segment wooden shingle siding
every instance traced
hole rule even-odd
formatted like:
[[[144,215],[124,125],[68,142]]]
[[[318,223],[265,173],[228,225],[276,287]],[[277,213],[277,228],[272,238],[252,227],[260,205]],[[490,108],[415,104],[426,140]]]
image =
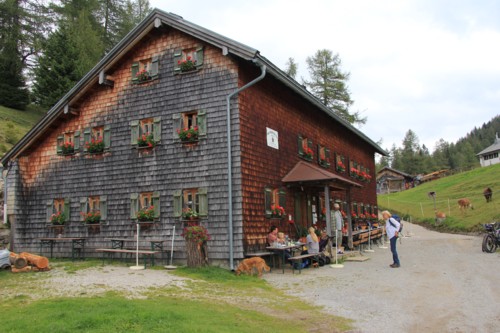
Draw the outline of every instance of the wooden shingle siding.
[[[116,237],[133,237],[135,230],[135,224],[130,215],[131,194],[149,191],[159,195],[160,204],[159,219],[152,227],[141,232],[142,237],[162,238],[170,241],[172,229],[176,225],[176,247],[183,251],[183,240],[180,236],[183,225],[173,214],[173,195],[176,190],[186,188],[206,188],[208,198],[207,217],[201,221],[208,228],[213,240],[209,245],[209,258],[228,261],[227,193],[226,108],[226,96],[237,88],[237,76],[236,65],[227,57],[222,56],[220,50],[208,46],[204,46],[204,63],[202,69],[191,74],[173,76],[173,51],[176,45],[195,46],[200,42],[176,31],[169,31],[149,39],[127,55],[113,71],[108,73],[115,81],[114,88],[98,86],[78,102],[81,116],[65,118],[53,132],[47,134],[32,152],[18,160],[20,176],[22,180],[22,190],[15,192],[23,196],[15,200],[17,206],[8,206],[16,216],[16,228],[22,231],[16,239],[16,248],[25,251],[39,252],[39,244],[36,238],[52,235],[46,223],[45,202],[56,197],[71,198],[71,217],[63,232],[64,236],[87,237],[86,249],[90,257],[93,253],[92,248],[110,246],[103,238]],[[65,131],[80,130],[83,138],[85,128],[102,125],[110,130],[110,150],[101,155],[92,156],[80,154],[70,157],[58,156],[55,145],[59,135]],[[187,148],[178,142],[173,143],[169,134],[173,132],[173,115],[193,110],[203,110],[206,118],[206,138],[192,148]],[[102,225],[98,234],[90,234],[80,220],[80,199],[92,195],[105,196],[107,208],[106,224]],[[161,124],[161,144],[148,151],[131,148],[131,121],[144,118],[155,118],[155,124]],[[133,60],[152,54],[159,54],[159,79],[149,83],[137,85],[130,84],[130,70]],[[235,197],[241,195],[241,181],[237,176],[233,185]],[[17,166],[9,172],[9,183],[15,183]],[[241,202],[235,201],[234,208],[235,214],[241,214]],[[233,162],[239,165],[239,149],[235,148]],[[235,232],[241,234],[241,218],[235,217],[235,223],[240,223],[240,232],[236,227]],[[236,247],[242,253],[241,242],[235,242]],[[233,141],[237,144],[238,137],[235,131]],[[234,128],[239,117],[233,116]],[[185,254],[179,251],[180,259]],[[9,190],[17,189],[12,185]]]

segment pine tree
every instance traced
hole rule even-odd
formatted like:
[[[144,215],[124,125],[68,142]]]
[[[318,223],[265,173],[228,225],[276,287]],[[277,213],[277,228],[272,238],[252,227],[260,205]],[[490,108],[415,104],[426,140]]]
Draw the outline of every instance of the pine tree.
[[[285,73],[291,77],[295,79],[297,74],[298,66],[294,59],[295,58],[290,57],[287,62],[286,64]]]
[[[349,107],[353,104],[347,84],[350,74],[341,70],[341,60],[338,54],[333,55],[332,51],[324,49],[317,51],[313,57],[308,57],[306,60],[308,67],[311,81],[304,81],[304,83],[311,91],[313,95],[323,102],[327,106],[334,110],[340,117],[352,124],[357,123],[364,124],[367,118],[361,118],[359,112],[349,113]]]

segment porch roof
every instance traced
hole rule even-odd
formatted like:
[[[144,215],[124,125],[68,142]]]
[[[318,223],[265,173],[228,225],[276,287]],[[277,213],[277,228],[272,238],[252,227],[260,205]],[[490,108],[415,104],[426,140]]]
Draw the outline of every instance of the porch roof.
[[[339,183],[351,186],[361,187],[363,186],[348,179],[334,174],[326,170],[309,163],[303,161],[299,161],[291,170],[288,174],[283,177],[282,182],[287,183],[301,183],[320,182],[326,184]]]

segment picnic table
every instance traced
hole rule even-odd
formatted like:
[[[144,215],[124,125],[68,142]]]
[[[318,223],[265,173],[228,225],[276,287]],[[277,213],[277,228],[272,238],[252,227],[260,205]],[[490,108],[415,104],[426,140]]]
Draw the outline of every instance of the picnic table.
[[[54,257],[53,256],[53,249],[56,242],[71,242],[71,257],[73,261],[78,257],[80,259],[85,259],[85,242],[86,238],[77,237],[73,238],[61,237],[53,237],[51,238],[37,238],[40,242],[40,254],[42,254],[44,248],[50,248],[50,258]]]
[[[298,242],[294,242],[296,243],[292,243],[289,245],[282,245],[270,246],[266,247],[266,249],[274,252],[281,252],[281,264],[283,275],[284,273],[284,269],[286,264],[285,261],[285,252],[288,250],[292,252],[297,249],[299,249],[306,244]]]
[[[111,249],[109,250],[117,250],[115,249],[124,250],[128,250],[130,249],[124,247],[125,242],[131,242],[135,243],[137,239],[133,238],[105,238],[105,240],[107,240],[111,241]],[[150,243],[150,248],[152,252],[156,253],[160,252],[163,260],[164,249],[163,245],[165,241],[166,240],[154,239],[146,239],[145,241]],[[152,265],[154,265],[154,255],[152,255],[151,258]],[[121,252],[119,251],[115,251],[116,253]],[[108,251],[106,252],[110,252],[112,251]]]

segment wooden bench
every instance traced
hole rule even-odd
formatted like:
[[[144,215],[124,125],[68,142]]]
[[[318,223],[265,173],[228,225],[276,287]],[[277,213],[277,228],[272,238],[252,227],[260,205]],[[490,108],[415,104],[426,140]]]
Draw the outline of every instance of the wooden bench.
[[[147,264],[148,258],[150,262],[150,266],[154,266],[154,255],[160,253],[160,251],[142,250],[141,249],[137,251],[136,249],[114,249],[104,248],[100,248],[95,250],[97,251],[95,252],[99,252],[103,253],[103,264],[104,266],[105,256],[105,252],[107,255],[109,260],[113,258],[115,253],[124,254],[139,254],[143,256],[144,264],[145,269]]]
[[[291,257],[290,256],[289,261],[292,261],[292,268],[293,274],[295,271],[295,264],[297,261],[299,269],[299,274],[301,273],[303,260],[305,259],[315,257],[317,261],[320,254],[318,253],[315,254],[304,254],[297,256]]]

